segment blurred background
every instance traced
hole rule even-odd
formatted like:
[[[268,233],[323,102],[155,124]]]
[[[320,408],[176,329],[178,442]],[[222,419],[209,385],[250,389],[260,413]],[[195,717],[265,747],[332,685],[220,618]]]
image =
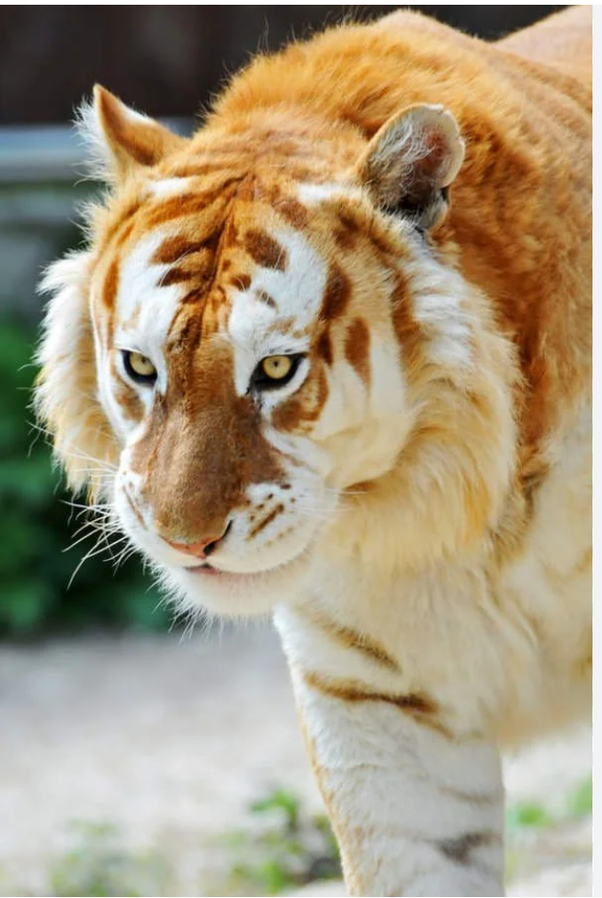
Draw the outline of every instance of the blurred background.
[[[269,627],[230,631],[209,627],[190,636],[172,618],[135,558],[116,567],[116,558],[98,546],[75,499],[67,494],[29,410],[35,367],[31,362],[43,305],[34,288],[46,263],[80,243],[77,206],[99,186],[82,179],[81,149],[70,125],[76,106],[98,80],[135,108],[168,121],[175,129],[187,134],[226,78],[258,50],[267,51],[347,17],[369,21],[396,7],[318,6],[0,6],[0,583],[0,894],[59,895],[277,894],[338,873],[336,853],[300,744],[284,662]],[[513,795],[508,826],[514,840],[510,874],[519,880],[558,870],[563,883],[521,894],[587,894],[590,786],[589,744],[581,738],[509,764]],[[539,19],[563,6],[438,6],[412,7],[470,33],[493,40]]]

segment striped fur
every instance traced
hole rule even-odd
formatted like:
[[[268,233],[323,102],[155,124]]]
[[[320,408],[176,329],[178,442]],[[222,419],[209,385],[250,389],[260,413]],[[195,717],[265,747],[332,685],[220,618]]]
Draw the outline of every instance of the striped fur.
[[[591,110],[589,10],[573,8],[495,46],[468,38],[414,13],[396,12],[373,26],[341,26],[270,57],[259,57],[227,87],[199,132],[184,141],[99,88],[80,122],[110,188],[104,200],[88,210],[88,249],[53,265],[44,284],[52,294],[39,356],[43,367],[36,400],[74,489],[87,484],[184,605],[233,616],[274,610],[293,676],[307,747],[341,846],[348,888],[353,895],[503,895],[502,795],[499,750],[587,714],[591,667],[590,398],[591,350]],[[131,351],[150,359],[151,381],[135,381],[127,364]],[[263,361],[274,356],[289,367],[281,382],[266,381]]]

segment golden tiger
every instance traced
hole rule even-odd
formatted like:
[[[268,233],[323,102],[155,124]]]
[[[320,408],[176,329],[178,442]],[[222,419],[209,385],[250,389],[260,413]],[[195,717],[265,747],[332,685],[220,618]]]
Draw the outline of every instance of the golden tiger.
[[[591,7],[575,7],[494,45],[469,37],[412,12],[397,11],[373,25],[341,25],[273,55],[259,56],[227,86],[201,128],[188,140],[127,107],[100,86],[80,122],[110,190],[87,214],[88,248],[53,264],[42,286],[52,293],[39,355],[43,367],[36,400],[74,489],[86,484],[183,605],[232,616],[274,611],[290,666],[306,743],[342,852],[347,887],[352,895],[503,895],[503,796],[499,750],[586,715],[590,706],[591,641],[590,396],[591,360]]]

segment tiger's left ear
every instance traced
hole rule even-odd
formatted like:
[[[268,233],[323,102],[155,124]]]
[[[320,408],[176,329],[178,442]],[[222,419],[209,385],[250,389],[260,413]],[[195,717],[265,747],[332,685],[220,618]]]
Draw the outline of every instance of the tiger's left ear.
[[[95,176],[108,182],[121,181],[142,168],[155,165],[163,158],[183,146],[186,141],[154,120],[129,108],[111,93],[100,85],[95,85],[92,103],[83,105],[79,112],[78,128],[90,150],[92,171]]]
[[[385,211],[407,217],[421,231],[431,228],[443,218],[448,209],[448,188],[458,173],[464,159],[465,147],[456,119],[444,106],[423,104],[409,107],[387,121],[370,141],[359,163],[358,175],[376,203]]]

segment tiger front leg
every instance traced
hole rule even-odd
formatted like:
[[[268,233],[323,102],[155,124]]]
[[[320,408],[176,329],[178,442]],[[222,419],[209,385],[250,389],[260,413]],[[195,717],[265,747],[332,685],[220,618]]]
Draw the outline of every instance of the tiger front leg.
[[[495,747],[476,735],[457,736],[436,716],[425,695],[384,691],[366,676],[357,675],[362,666],[351,660],[349,677],[342,677],[339,669],[325,671],[324,656],[318,645],[312,654],[308,631],[300,641],[290,639],[289,621],[285,613],[276,618],[288,655],[306,745],[341,851],[345,880],[350,896],[498,896],[504,895],[503,796],[500,756]],[[302,662],[297,652],[301,643],[306,657]]]

